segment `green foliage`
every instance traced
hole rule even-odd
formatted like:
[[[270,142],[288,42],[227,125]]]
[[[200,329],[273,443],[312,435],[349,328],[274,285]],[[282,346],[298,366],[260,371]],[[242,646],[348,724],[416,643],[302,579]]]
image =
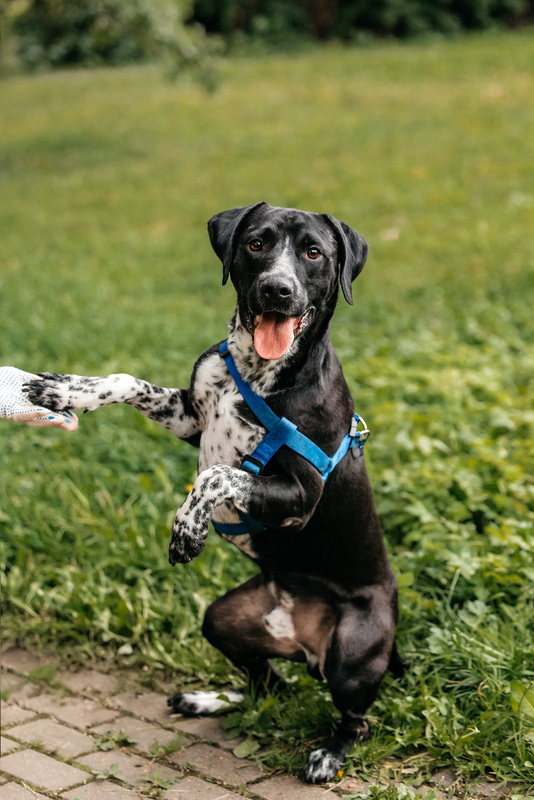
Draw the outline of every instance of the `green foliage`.
[[[96,742],[97,748],[102,751],[112,750],[118,747],[123,748],[132,746],[137,743],[137,739],[133,738],[121,731],[108,730],[110,731],[97,737]]]
[[[235,748],[234,754],[240,758],[254,756],[258,762],[270,769],[281,769],[296,772],[300,770],[310,748],[332,732],[335,721],[339,716],[332,708],[328,692],[308,676],[293,674],[292,684],[283,697],[276,694],[261,696],[246,695],[243,701],[233,706],[233,710],[226,714],[222,725],[231,737],[246,736],[246,740]]]
[[[510,688],[512,699],[512,707],[514,712],[523,714],[531,723],[534,722],[534,692],[529,688],[525,686],[518,681],[512,681],[510,684]],[[529,737],[532,738],[532,733]]]
[[[194,74],[211,89],[215,87],[216,77],[214,62],[221,50],[218,39],[207,39],[200,24],[185,26],[190,10],[189,0],[24,0],[20,3],[8,2],[6,9],[11,31],[17,38],[19,58],[29,70],[44,66],[54,67],[69,65],[95,66],[105,64],[115,65],[161,57],[166,62],[168,74],[172,77],[186,70]]]
[[[181,749],[183,740],[185,735],[184,733],[178,733],[173,739],[166,743],[162,743],[158,741],[152,743],[149,749],[149,757],[154,760],[157,760],[173,753]]]
[[[221,209],[257,201],[329,212],[360,230],[371,243],[370,260],[354,287],[355,307],[339,304],[332,331],[357,407],[372,429],[366,456],[400,591],[399,647],[410,668],[402,684],[388,676],[370,713],[374,738],[354,748],[347,771],[421,782],[435,769],[454,763],[466,782],[487,772],[532,784],[534,756],[529,700],[534,676],[533,475],[532,471],[534,343],[531,306],[534,260],[531,238],[534,174],[531,32],[452,42],[311,52],[297,57],[226,61],[222,92],[210,97],[194,86],[164,84],[151,67],[5,81],[0,99],[2,138],[0,359],[21,368],[93,374],[125,371],[164,385],[188,385],[193,359],[223,336],[233,305],[232,287],[220,288],[220,268],[205,234],[205,220]],[[172,519],[196,473],[196,453],[130,408],[116,406],[81,417],[77,435],[0,423],[0,548],[3,637],[83,660],[96,656],[115,664],[173,671],[180,686],[242,686],[242,679],[200,636],[200,618],[212,599],[252,575],[256,569],[230,545],[211,535],[203,554],[190,565],[171,568],[166,557]],[[228,725],[246,734],[247,748],[274,766],[299,772],[306,752],[329,731],[334,718],[326,689],[303,674],[301,667],[283,666],[292,686],[287,698],[250,699],[230,713]]]
[[[432,31],[436,31],[447,34],[455,33],[463,29],[485,29],[493,27],[497,24],[513,24],[526,15],[529,7],[529,0],[448,0],[387,0],[379,0],[379,2],[358,2],[354,0],[339,0],[339,17],[337,31],[341,36],[348,31],[354,33],[364,30],[371,31],[379,35],[393,35],[403,37],[425,34]]]
[[[114,762],[109,767],[105,773],[94,769],[93,773],[97,780],[106,780],[110,778],[123,782],[127,781],[119,772],[119,767],[118,763]]]
[[[433,790],[428,790],[422,793],[413,790],[408,786],[402,783],[396,786],[372,786],[368,789],[354,794],[342,795],[342,800],[435,800],[436,794]]]
[[[160,792],[170,788],[180,780],[180,778],[168,778],[166,779],[162,777],[161,770],[155,770],[153,777],[143,776],[143,781],[150,785],[143,791],[148,792],[150,797],[155,796],[160,796]]]
[[[44,63],[54,66],[68,64],[82,64],[95,65],[105,63],[119,64],[146,57],[150,52],[150,16],[142,1],[126,2],[122,0],[69,0],[63,3],[52,0],[30,0],[19,9],[15,6],[13,14],[13,30],[18,37],[19,53],[22,60],[29,67],[36,67]]]
[[[25,674],[24,678],[26,682],[42,682],[51,684],[55,681],[57,669],[54,665],[45,665]]]
[[[516,24],[527,19],[532,6],[529,0],[335,0],[331,2],[314,2],[307,0],[297,3],[291,0],[195,0],[192,15],[210,30],[234,37],[239,33],[285,47],[297,38],[313,36],[322,40],[337,37],[347,39],[369,35],[405,37],[421,35],[434,31],[451,35],[463,30],[492,28],[499,24]]]
[[[240,0],[196,0],[193,5],[192,16],[210,32],[223,34],[231,41],[235,43],[244,35],[253,39],[265,42],[280,48],[293,46],[296,40],[311,36],[313,32],[312,21],[306,3],[296,3],[289,0],[254,0],[247,2]]]

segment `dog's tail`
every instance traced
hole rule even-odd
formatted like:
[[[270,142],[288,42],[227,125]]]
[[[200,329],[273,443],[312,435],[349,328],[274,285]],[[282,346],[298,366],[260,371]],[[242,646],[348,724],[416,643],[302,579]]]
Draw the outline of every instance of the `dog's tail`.
[[[400,656],[397,647],[396,642],[394,642],[389,661],[388,668],[395,678],[399,679],[403,677],[406,671],[406,664]]]

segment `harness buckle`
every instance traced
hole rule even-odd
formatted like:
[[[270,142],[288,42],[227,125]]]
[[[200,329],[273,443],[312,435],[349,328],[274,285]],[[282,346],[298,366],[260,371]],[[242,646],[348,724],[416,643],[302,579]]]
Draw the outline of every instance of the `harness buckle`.
[[[349,434],[352,440],[350,446],[353,458],[360,457],[363,455],[364,444],[370,434],[370,432],[364,419],[356,413],[351,423]],[[361,422],[364,430],[358,430],[358,427]]]
[[[246,454],[241,464],[241,469],[249,473],[257,476],[262,474],[265,464],[251,454]]]

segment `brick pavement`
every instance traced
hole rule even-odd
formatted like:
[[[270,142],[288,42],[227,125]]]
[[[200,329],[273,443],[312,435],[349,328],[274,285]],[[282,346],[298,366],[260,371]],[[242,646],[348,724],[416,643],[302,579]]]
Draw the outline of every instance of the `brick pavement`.
[[[238,739],[227,739],[219,718],[185,718],[167,713],[165,693],[143,689],[131,675],[117,677],[94,670],[65,671],[59,665],[52,682],[32,680],[32,673],[53,661],[49,658],[40,658],[19,648],[11,648],[2,654],[2,684],[0,772],[0,800],[138,800],[157,797],[161,800],[310,800],[337,800],[344,795],[357,796],[371,786],[350,778],[325,786],[308,786],[295,777],[263,771],[250,760],[237,758],[232,752],[239,743]],[[503,796],[490,784],[486,784],[470,797]],[[455,778],[451,770],[436,777],[435,783],[446,789]],[[454,796],[437,791],[435,796],[443,798]]]

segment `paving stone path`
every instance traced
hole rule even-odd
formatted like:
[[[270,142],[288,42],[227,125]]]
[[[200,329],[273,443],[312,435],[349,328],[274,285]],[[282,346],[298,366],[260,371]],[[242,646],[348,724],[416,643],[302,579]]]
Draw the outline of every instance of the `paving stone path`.
[[[135,800],[158,797],[162,800],[278,800],[335,800],[364,791],[370,785],[351,778],[326,786],[309,786],[294,777],[266,772],[249,760],[237,758],[232,752],[240,741],[226,738],[220,718],[187,718],[168,713],[165,693],[143,689],[130,674],[117,677],[94,670],[67,672],[58,667],[52,682],[38,681],[35,672],[50,664],[50,659],[38,658],[25,650],[13,647],[2,654],[2,679],[0,781],[0,800]],[[444,790],[455,777],[449,772],[434,776]],[[482,786],[479,797],[495,796],[494,786]],[[438,797],[451,797],[452,793],[437,792]]]

